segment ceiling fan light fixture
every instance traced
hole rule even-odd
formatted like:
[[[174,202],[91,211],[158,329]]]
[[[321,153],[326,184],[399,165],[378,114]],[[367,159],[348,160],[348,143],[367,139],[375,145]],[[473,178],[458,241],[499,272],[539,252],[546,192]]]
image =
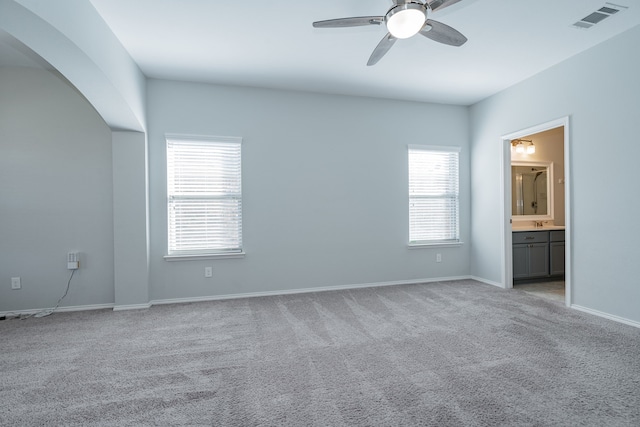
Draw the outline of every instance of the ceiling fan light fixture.
[[[393,4],[383,16],[360,16],[325,20],[313,22],[313,28],[337,28],[354,27],[385,24],[388,33],[383,37],[370,55],[367,66],[376,65],[380,59],[384,57],[398,39],[404,39],[419,34],[433,41],[447,45],[458,47],[467,42],[467,38],[457,30],[443,23],[428,19],[429,13],[434,10],[439,11],[462,0],[392,0]]]
[[[426,9],[423,4],[415,3],[404,3],[396,6],[389,10],[385,18],[386,25],[388,30],[395,38],[402,39],[408,38],[418,33],[422,28],[426,20]]]

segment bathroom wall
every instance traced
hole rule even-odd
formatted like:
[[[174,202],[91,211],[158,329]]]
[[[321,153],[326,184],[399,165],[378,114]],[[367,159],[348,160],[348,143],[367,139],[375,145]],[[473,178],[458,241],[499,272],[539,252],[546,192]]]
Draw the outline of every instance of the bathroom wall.
[[[511,149],[512,161],[537,162],[553,162],[553,183],[552,183],[554,198],[554,225],[565,225],[565,200],[564,145],[564,129],[561,127],[522,137],[521,139],[532,140],[536,148],[535,154],[520,154]]]

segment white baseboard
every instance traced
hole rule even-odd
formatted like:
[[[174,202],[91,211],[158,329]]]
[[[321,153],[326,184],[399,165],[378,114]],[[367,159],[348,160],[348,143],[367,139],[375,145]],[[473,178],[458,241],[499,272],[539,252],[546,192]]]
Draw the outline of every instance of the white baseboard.
[[[571,303],[570,308],[600,317],[615,321],[621,323],[636,327],[636,328],[640,328],[640,322],[635,321],[617,316],[596,310],[585,307],[579,306]]]
[[[308,288],[232,294],[153,300],[147,303],[123,305],[107,304],[98,304],[74,306],[65,306],[57,308],[54,312],[69,312],[106,309],[112,309],[116,311],[147,309],[154,305],[212,301],[282,295],[300,294],[318,292],[392,286],[439,282],[462,280],[472,280],[498,287],[504,288],[503,284],[474,276],[457,276],[453,277],[444,277],[368,283]],[[640,322],[628,319],[578,305],[572,304],[570,308],[593,315],[635,327],[640,329]],[[18,317],[24,315],[29,315],[48,310],[51,308],[1,311],[0,317]]]
[[[151,301],[147,303],[137,304],[121,305],[117,305],[113,306],[113,311],[123,311],[130,310],[149,309],[152,305]]]
[[[307,288],[302,288],[287,290],[281,290],[221,295],[198,297],[151,300],[151,305],[156,305],[210,301],[271,296],[309,293],[342,290],[403,285],[413,284],[430,283],[444,281],[465,280],[471,278],[468,276],[457,276],[455,277],[447,277],[423,279],[418,279],[383,282],[379,282],[360,284],[340,285],[323,287]]]
[[[69,306],[58,307],[54,312],[68,312],[83,311],[105,309],[110,309],[114,308],[114,304],[93,304],[89,305]],[[17,317],[23,315],[29,315],[49,310],[52,308],[48,307],[46,308],[35,309],[19,310],[15,310],[0,312],[0,316],[11,317]]]
[[[475,276],[469,276],[469,280],[470,279],[477,281],[494,286],[502,288],[505,288],[504,284],[503,284],[499,282],[490,281],[490,280],[482,278]]]
[[[285,295],[332,291],[403,285],[464,280],[472,279],[481,282],[499,286],[501,285],[470,276],[453,276],[449,277],[429,278],[381,282],[359,284],[339,285],[322,287],[293,289],[220,295],[151,300],[147,303],[121,305],[107,304],[61,307],[55,310],[60,312],[92,310],[110,308],[114,311],[119,311],[148,309],[154,305],[159,305],[183,303],[213,301],[257,297]],[[16,310],[5,312],[0,312],[0,316],[7,316],[7,317],[32,314],[47,309],[36,309],[34,310]]]

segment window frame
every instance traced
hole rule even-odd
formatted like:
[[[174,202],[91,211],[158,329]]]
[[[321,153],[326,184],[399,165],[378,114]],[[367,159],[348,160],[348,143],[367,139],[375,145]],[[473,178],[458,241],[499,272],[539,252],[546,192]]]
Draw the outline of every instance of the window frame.
[[[422,145],[408,145],[407,148],[408,183],[407,187],[408,191],[408,241],[407,245],[409,249],[418,248],[440,246],[461,246],[463,243],[461,239],[460,208],[460,154],[462,150],[460,146],[444,146]],[[416,196],[412,195],[411,180],[412,182],[411,159],[411,155],[412,151],[425,151],[437,153],[456,153],[456,166],[457,170],[456,179],[456,190],[454,194],[455,206],[455,237],[448,239],[416,240],[412,240],[412,223],[412,200],[429,198],[434,199],[451,199],[450,193],[444,194],[440,197],[428,196]]]
[[[165,260],[170,261],[230,258],[242,258],[245,254],[243,247],[243,237],[242,232],[243,226],[242,203],[242,151],[243,139],[239,137],[172,134],[165,134],[165,151],[166,157],[165,162],[166,184],[166,221],[167,231]],[[237,223],[239,238],[237,247],[217,248],[211,247],[199,250],[189,250],[171,249],[171,217],[172,199],[176,200],[175,194],[171,195],[170,174],[170,166],[169,143],[178,141],[186,142],[191,141],[198,144],[214,143],[219,144],[237,144],[238,152],[237,179],[239,183],[239,191],[232,196],[228,195],[213,196],[209,195],[200,197],[191,195],[182,195],[178,198],[194,200],[218,200],[229,199],[238,200],[238,209],[239,219]]]

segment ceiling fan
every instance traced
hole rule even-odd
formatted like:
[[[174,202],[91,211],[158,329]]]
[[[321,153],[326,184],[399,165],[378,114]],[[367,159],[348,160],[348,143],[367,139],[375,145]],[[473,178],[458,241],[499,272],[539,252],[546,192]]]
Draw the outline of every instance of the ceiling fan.
[[[462,46],[468,39],[458,31],[447,25],[427,18],[431,13],[441,10],[462,0],[393,0],[393,5],[384,16],[367,16],[333,19],[313,22],[313,28],[336,28],[385,24],[388,31],[387,35],[383,38],[374,50],[369,59],[367,65],[374,65],[385,55],[398,39],[410,38],[418,33],[434,41],[453,46]]]

